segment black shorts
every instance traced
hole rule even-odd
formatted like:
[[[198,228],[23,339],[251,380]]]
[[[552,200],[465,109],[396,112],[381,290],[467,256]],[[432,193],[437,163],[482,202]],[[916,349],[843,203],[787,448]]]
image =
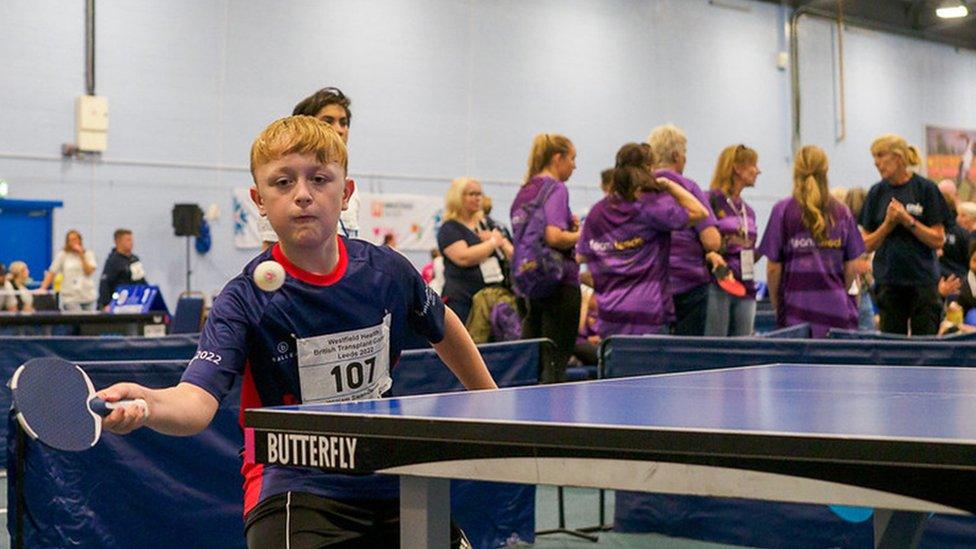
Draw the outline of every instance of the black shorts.
[[[245,520],[245,534],[248,549],[308,549],[325,547],[340,548],[369,547],[398,548],[400,544],[399,500],[336,500],[301,492],[289,492],[266,499],[248,513]],[[451,521],[451,548],[461,547],[462,533]]]

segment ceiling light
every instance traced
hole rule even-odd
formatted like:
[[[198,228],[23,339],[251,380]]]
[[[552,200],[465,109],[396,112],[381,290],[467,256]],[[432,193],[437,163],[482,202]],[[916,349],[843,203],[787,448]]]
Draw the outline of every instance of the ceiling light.
[[[966,5],[957,3],[948,3],[936,9],[936,14],[938,17],[947,19],[954,18],[961,18],[965,17],[970,13]]]

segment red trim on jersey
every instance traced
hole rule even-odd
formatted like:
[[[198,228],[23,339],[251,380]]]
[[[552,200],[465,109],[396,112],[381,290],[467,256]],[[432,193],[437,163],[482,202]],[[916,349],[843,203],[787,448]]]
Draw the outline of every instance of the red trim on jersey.
[[[281,250],[279,242],[275,244],[272,249],[272,255],[276,261],[280,263],[289,275],[310,284],[322,286],[328,286],[334,284],[340,280],[346,271],[348,264],[348,258],[345,245],[342,238],[337,237],[338,249],[338,261],[332,272],[322,275],[306,271],[295,265],[287,258]]]
[[[258,503],[263,483],[263,464],[258,464],[244,460],[242,465],[241,472],[244,477],[244,513],[245,517]],[[244,412],[247,409],[262,407],[261,399],[253,380],[250,362],[246,360],[241,390],[239,424],[244,428]]]

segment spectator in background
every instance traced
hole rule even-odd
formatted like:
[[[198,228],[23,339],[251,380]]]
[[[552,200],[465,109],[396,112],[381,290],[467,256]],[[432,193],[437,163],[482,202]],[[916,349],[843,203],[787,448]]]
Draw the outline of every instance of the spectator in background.
[[[68,312],[85,310],[89,311],[94,310],[96,302],[96,290],[92,275],[97,267],[95,256],[92,251],[84,249],[82,235],[76,230],[69,230],[66,235],[64,247],[56,255],[45,275],[39,290],[47,290],[51,285],[56,275],[61,274],[63,278],[61,284],[59,300],[61,310]]]
[[[602,170],[600,175],[601,179],[600,187],[605,196],[611,192],[613,175],[613,168]]]
[[[394,233],[385,233],[383,240],[383,246],[389,247],[395,250],[397,249],[397,244],[396,237]]]
[[[144,267],[139,258],[133,252],[134,244],[132,230],[120,228],[114,232],[114,241],[115,245],[106,260],[100,280],[98,304],[98,309],[107,309],[117,289],[122,285],[135,284],[148,284]]]
[[[877,322],[873,294],[874,280],[872,270],[873,253],[864,253],[856,261],[856,269],[857,275],[856,280],[858,296],[858,328],[862,330],[873,331],[877,330]],[[867,193],[863,187],[857,187],[849,190],[846,194],[843,201],[850,211],[855,220],[859,219]],[[858,225],[863,240],[866,233],[863,227]]]
[[[881,180],[870,188],[859,220],[867,233],[865,243],[868,251],[876,251],[873,264],[881,332],[906,334],[919,335],[933,335],[937,333],[942,311],[941,301],[938,290],[939,270],[936,252],[945,240],[945,226],[949,219],[948,209],[935,183],[912,172],[920,162],[918,150],[899,135],[885,134],[874,140],[870,150]]]
[[[453,180],[446,195],[444,221],[438,231],[438,246],[444,258],[445,283],[441,294],[447,304],[464,323],[468,319],[473,295],[489,284],[499,284],[505,279],[500,262],[495,254],[496,250],[511,251],[511,245],[498,230],[489,231],[478,227],[484,216],[481,203],[482,195],[480,183],[472,178],[458,178]]]
[[[964,202],[957,204],[957,216],[956,218],[957,224],[967,231],[972,237],[972,233],[976,230],[976,202]]]
[[[724,259],[717,253],[723,241],[717,227],[717,220],[708,205],[709,199],[696,182],[683,176],[686,163],[687,139],[684,133],[676,126],[669,124],[653,129],[647,139],[653,156],[655,175],[675,182],[695,197],[707,211],[707,216],[692,226],[682,227],[672,233],[671,237],[669,261],[669,286],[672,293],[674,317],[673,331],[674,335],[703,336],[705,331],[711,277],[706,258],[714,265],[725,265]]]
[[[956,277],[964,277],[968,269],[969,255],[970,233],[956,222],[957,214],[954,193],[950,193],[943,190],[941,193],[948,209],[949,215],[945,225],[945,241],[941,249],[936,251],[939,258],[940,274],[941,278]]]
[[[27,287],[30,277],[29,269],[26,263],[22,261],[13,261],[5,278],[4,287],[6,297],[6,301],[4,309],[11,312],[18,312],[29,313],[34,312],[33,301],[33,297],[30,291]]]
[[[554,359],[541,373],[540,382],[547,383],[565,381],[567,361],[573,352],[577,332],[581,302],[579,270],[572,253],[580,236],[579,219],[569,209],[569,191],[565,184],[576,169],[576,149],[569,139],[560,134],[542,134],[535,135],[532,143],[525,181],[514,199],[511,209],[513,235],[524,235],[529,218],[523,213],[544,189],[552,189],[541,206],[545,217],[544,244],[564,256],[564,271],[556,290],[549,296],[526,299],[522,335],[525,339],[544,337],[554,341],[556,348]]]
[[[792,197],[781,200],[774,205],[758,253],[767,258],[767,281],[770,299],[780,328],[809,322],[813,338],[824,338],[830,328],[853,329],[858,326],[858,313],[855,299],[849,292],[856,275],[856,261],[864,251],[863,240],[855,220],[847,207],[830,195],[827,181],[828,159],[823,149],[807,145],[798,151],[794,160]]]
[[[352,114],[350,109],[351,101],[341,90],[335,87],[325,87],[299,102],[293,109],[292,115],[302,115],[311,116],[320,120],[331,126],[340,136],[344,144],[348,145]],[[350,238],[358,238],[359,226],[358,214],[360,206],[360,197],[357,186],[350,198],[347,206],[340,212],[339,233]]]
[[[666,177],[656,177],[651,170],[651,149],[637,143],[627,143],[617,153],[611,194],[595,204],[589,212],[577,248],[578,262],[587,264],[593,277],[599,312],[597,330],[601,338],[622,334],[633,335],[658,334],[665,332],[669,319],[669,258],[672,233],[707,218],[709,210],[682,185]]]
[[[735,297],[725,292],[713,283],[709,286],[708,309],[705,336],[734,336],[749,335],[753,334],[756,306],[756,288],[754,280],[755,248],[757,233],[755,212],[740,196],[745,188],[753,187],[760,172],[757,152],[743,144],[726,147],[720,154],[710,186],[709,203],[716,217],[721,238],[721,247],[719,253],[733,274],[747,289],[744,297]]]

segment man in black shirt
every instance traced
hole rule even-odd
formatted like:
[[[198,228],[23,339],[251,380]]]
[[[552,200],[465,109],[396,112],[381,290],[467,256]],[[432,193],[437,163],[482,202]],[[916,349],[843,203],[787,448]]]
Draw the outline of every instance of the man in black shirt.
[[[868,233],[864,240],[868,251],[876,251],[873,270],[877,285],[877,298],[880,317],[880,327],[883,332],[906,334],[910,325],[912,335],[931,335],[937,333],[942,307],[938,292],[939,270],[936,253],[945,242],[945,226],[949,220],[948,208],[935,183],[912,172],[909,167],[919,165],[920,159],[917,149],[898,136],[889,133],[875,140],[870,149],[882,180],[870,189],[860,216],[860,223]]]
[[[119,286],[129,284],[148,284],[145,277],[145,270],[139,258],[132,253],[133,247],[133,239],[131,230],[120,228],[115,231],[114,236],[115,246],[107,258],[100,281],[98,308],[104,310],[112,300],[114,293]]]

